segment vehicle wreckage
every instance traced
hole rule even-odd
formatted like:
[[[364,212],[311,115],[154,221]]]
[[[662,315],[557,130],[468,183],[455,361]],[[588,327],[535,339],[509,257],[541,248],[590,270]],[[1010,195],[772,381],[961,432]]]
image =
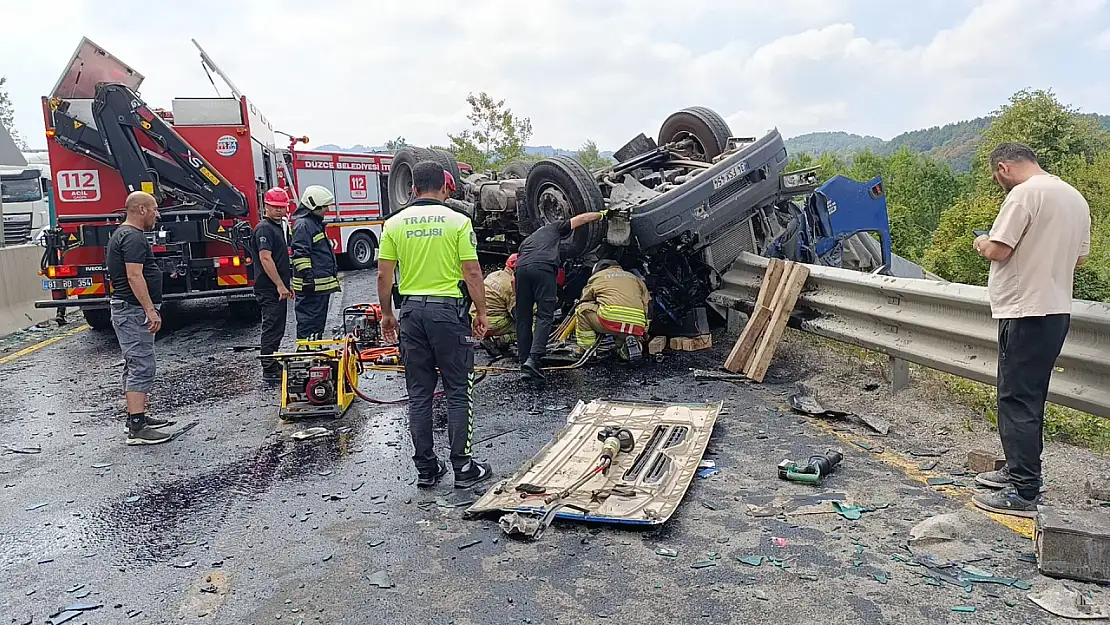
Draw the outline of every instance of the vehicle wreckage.
[[[482,251],[510,253],[536,228],[582,213],[608,209],[608,219],[573,231],[562,243],[568,278],[560,302],[564,310],[574,301],[588,278],[589,268],[598,258],[612,258],[644,277],[653,296],[652,324],[683,327],[692,323],[693,313],[720,284],[720,277],[741,252],[868,271],[890,272],[892,257],[887,207],[881,177],[863,183],[837,175],[821,185],[816,167],[787,173],[788,156],[781,134],[775,129],[760,137],[735,137],[723,117],[705,107],[691,107],[674,113],[664,121],[655,140],[640,134],[615,153],[616,164],[591,173],[577,159],[557,155],[532,164],[514,162],[499,172],[476,172],[465,178],[448,204],[470,216]],[[394,156],[389,183],[390,212],[402,209],[411,202],[411,166],[422,160],[438,160],[459,180],[458,164],[447,152],[405,147]]]

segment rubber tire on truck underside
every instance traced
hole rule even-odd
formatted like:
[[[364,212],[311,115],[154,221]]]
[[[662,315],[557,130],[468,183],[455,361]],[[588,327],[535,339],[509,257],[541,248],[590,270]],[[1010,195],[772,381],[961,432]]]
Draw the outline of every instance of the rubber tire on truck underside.
[[[508,179],[526,179],[534,164],[518,160],[514,160],[507,164],[500,172],[501,178]]]
[[[419,162],[427,160],[438,161],[438,157],[431,150],[423,148],[407,147],[396,152],[393,157],[387,182],[387,189],[390,215],[411,204],[412,188],[411,168]],[[407,174],[402,177],[401,173],[407,169]]]
[[[113,331],[110,309],[105,308],[99,309],[94,309],[84,308],[82,313],[86,322],[93,330],[101,332]]]
[[[528,211],[532,211],[537,228],[558,221],[541,210],[539,200],[542,190],[550,186],[558,188],[567,199],[569,211],[561,217],[566,219],[584,213],[604,210],[604,199],[593,177],[576,158],[564,156],[554,156],[537,162],[530,171],[525,184]],[[561,253],[563,260],[580,257],[601,243],[604,233],[602,222],[594,222],[574,230],[569,237],[564,238],[561,244]]]
[[[726,150],[731,131],[726,121],[714,111],[705,107],[690,107],[670,115],[661,126],[658,137],[658,144],[662,145],[673,141],[682,134],[692,135],[702,146],[705,152],[705,160],[709,162]]]

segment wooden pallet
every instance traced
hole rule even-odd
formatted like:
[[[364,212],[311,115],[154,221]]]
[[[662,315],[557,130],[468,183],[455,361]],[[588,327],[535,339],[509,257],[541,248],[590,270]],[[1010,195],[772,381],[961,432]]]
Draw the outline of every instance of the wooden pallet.
[[[749,321],[739,337],[725,362],[725,369],[734,373],[742,373],[753,381],[762,382],[768,369],[775,350],[780,341],[790,315],[809,275],[809,268],[803,264],[777,259],[770,259]]]

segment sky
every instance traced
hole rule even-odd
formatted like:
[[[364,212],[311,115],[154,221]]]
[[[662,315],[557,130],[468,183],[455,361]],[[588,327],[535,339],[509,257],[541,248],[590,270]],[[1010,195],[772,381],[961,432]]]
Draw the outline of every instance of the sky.
[[[447,144],[447,135],[468,128],[466,94],[485,91],[531,121],[534,132],[528,144],[574,149],[588,139],[612,151],[640,132],[654,136],[663,118],[685,106],[708,106],[726,117],[735,136],[754,136],[776,127],[787,137],[814,131],[837,130],[889,138],[902,132],[989,114],[1021,88],[1051,88],[1061,100],[1088,112],[1110,112],[1110,0],[682,0],[405,0],[204,0],[155,2],[124,0],[0,0],[0,68],[16,110],[16,128],[34,149],[46,146],[39,98],[50,91],[83,35],[147,76],[139,92],[151,107],[169,107],[173,98],[216,95],[189,38],[195,38],[278,130],[310,137],[310,144],[379,145],[399,135],[416,145]],[[215,77],[221,95],[229,90]]]

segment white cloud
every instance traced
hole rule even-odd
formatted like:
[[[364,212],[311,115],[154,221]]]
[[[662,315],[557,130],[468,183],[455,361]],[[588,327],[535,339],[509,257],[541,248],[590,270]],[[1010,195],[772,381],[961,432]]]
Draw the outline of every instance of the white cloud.
[[[1110,29],[1107,29],[1091,40],[1090,45],[1095,49],[1101,51],[1110,52]]]

